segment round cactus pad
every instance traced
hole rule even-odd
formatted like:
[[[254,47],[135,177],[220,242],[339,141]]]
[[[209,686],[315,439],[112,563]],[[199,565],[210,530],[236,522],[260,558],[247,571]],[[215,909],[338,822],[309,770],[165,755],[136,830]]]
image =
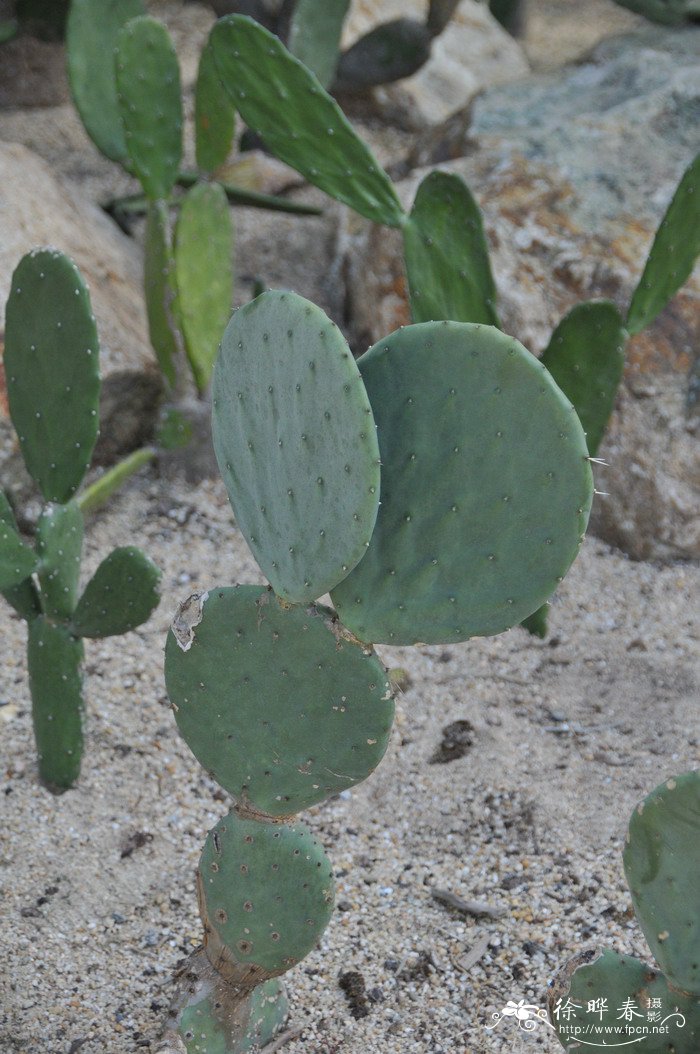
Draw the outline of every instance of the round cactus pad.
[[[626,875],[639,923],[655,957],[671,987],[700,996],[700,771],[692,771],[668,781],[658,787],[637,807],[630,820],[629,833],[623,856]]]
[[[358,362],[377,421],[382,467],[381,506],[370,546],[363,560],[331,594],[342,621],[362,640],[400,644],[457,642],[473,636],[497,634],[526,618],[551,596],[576,555],[585,529],[592,499],[592,479],[583,430],[572,407],[542,365],[515,340],[492,327],[442,321],[405,327],[371,348]]]
[[[310,830],[303,824],[290,825],[261,823],[230,813],[209,832],[199,864],[200,907],[208,937],[205,947],[210,958],[224,959],[234,967],[242,967],[251,979],[277,976],[292,967],[312,950],[329,921],[333,909],[334,886],[330,862]]]
[[[294,604],[317,599],[344,578],[365,553],[376,519],[379,495],[379,453],[372,411],[358,368],[340,331],[319,308],[291,292],[268,291],[236,312],[227,327],[213,375],[213,439],[217,459],[238,524],[263,571],[277,593]]]
[[[201,621],[194,623],[189,640],[170,632],[166,649],[166,682],[179,730],[198,760],[223,787],[237,799],[268,815],[281,816],[295,813],[361,781],[373,771],[386,749],[394,712],[387,675],[374,652],[351,638],[326,609],[313,605],[305,609],[281,604],[272,592],[254,585],[212,590],[201,605]]]

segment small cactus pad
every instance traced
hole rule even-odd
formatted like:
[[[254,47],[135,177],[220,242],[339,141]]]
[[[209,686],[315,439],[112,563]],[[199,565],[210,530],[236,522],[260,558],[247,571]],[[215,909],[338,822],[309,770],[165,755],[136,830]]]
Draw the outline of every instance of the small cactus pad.
[[[99,150],[110,159],[124,164],[129,161],[117,99],[116,79],[113,56],[119,31],[129,20],[145,14],[144,0],[71,0],[66,36],[68,73],[72,95],[77,109],[87,132]]]
[[[359,39],[340,57],[333,86],[335,92],[361,92],[378,85],[389,83],[411,76],[427,62],[430,56],[432,34],[422,22],[409,18],[399,18],[377,26]]]
[[[631,334],[636,334],[651,324],[668,302],[687,280],[700,253],[700,153],[685,172],[656,234],[643,274],[632,298],[627,317],[627,328]]]
[[[630,821],[628,837],[623,856],[625,872],[637,916],[650,948],[672,988],[700,995],[700,769],[669,780],[655,789],[635,810]]]
[[[83,710],[81,665],[83,657],[83,645],[62,626],[53,624],[41,615],[28,622],[28,667],[35,737],[39,760],[39,770],[42,781],[52,790],[60,791],[70,788],[79,776],[83,745]]]
[[[233,230],[226,196],[221,186],[215,183],[198,183],[190,190],[182,202],[176,227],[175,268],[178,293],[177,307],[187,354],[199,392],[207,388],[220,342],[231,313],[233,277]]]
[[[271,824],[240,818],[232,811],[209,832],[199,863],[200,910],[206,931],[205,949],[213,965],[226,977],[251,987],[262,980],[282,974],[301,960],[313,949],[328,923],[333,909],[334,885],[330,862],[310,830],[303,824]]]
[[[409,326],[380,341],[358,361],[377,422],[382,466],[382,501],[370,546],[363,560],[331,594],[342,621],[362,640],[399,644],[457,642],[476,635],[493,635],[513,626],[536,610],[554,591],[576,555],[585,530],[592,497],[592,479],[583,431],[572,407],[541,364],[514,339],[491,327],[442,321]]]
[[[206,45],[201,54],[195,91],[195,146],[197,167],[203,172],[210,173],[217,169],[227,160],[233,141],[235,126],[235,109],[228,93],[221,83],[213,52],[210,46]]]
[[[4,361],[10,412],[27,468],[47,501],[66,502],[75,494],[89,465],[98,432],[99,364],[99,343],[87,289],[76,266],[69,258],[54,250],[36,250],[23,257],[13,275],[10,297],[7,304]]]
[[[628,1049],[643,1054],[696,1054],[700,1047],[700,1016],[696,999],[670,989],[661,973],[634,958],[608,950],[597,953],[581,953],[566,965],[554,982],[549,994],[549,1014],[560,1042],[569,1054],[578,1054],[587,1049]],[[655,1018],[648,1014],[649,1007],[655,1007]]]
[[[175,321],[175,303],[176,293],[175,268],[170,239],[168,209],[163,201],[149,202],[147,214],[144,253],[144,287],[150,337],[161,371],[172,388],[176,382],[176,363],[179,351],[180,336]]]
[[[41,612],[38,594],[31,577],[23,577],[17,584],[6,587],[0,584],[0,591],[5,599],[17,612],[21,617],[28,621]],[[11,506],[4,492],[0,489],[0,540],[7,527],[9,537],[17,534],[17,526]],[[16,578],[16,564],[7,572],[8,578]],[[33,561],[32,572],[38,561],[32,552]],[[3,560],[0,543],[0,569]]]
[[[23,543],[17,531],[11,508],[4,492],[0,490],[0,590],[5,591],[17,586],[30,577],[37,565],[37,558],[32,549]]]
[[[298,0],[293,11],[289,36],[289,51],[315,74],[324,89],[332,82],[338,62],[340,41],[344,22],[349,6],[349,0]]]
[[[293,293],[270,291],[236,311],[225,332],[213,380],[213,436],[215,453],[238,523],[262,570],[278,594],[293,603],[313,601],[337,584],[364,555],[376,520],[379,496],[379,451],[371,407],[356,364],[340,331],[319,308]]]
[[[436,171],[427,176],[420,185],[408,222],[404,228],[404,247],[413,321],[418,323],[446,319],[500,326],[495,307],[497,295],[492,275],[480,211],[466,184],[458,176]]]
[[[627,335],[622,318],[614,304],[608,301],[589,301],[575,306],[558,324],[541,359],[561,389],[573,404],[586,434],[588,450],[592,457],[596,454],[614,406],[616,394],[623,372]]]
[[[522,627],[527,630],[530,634],[541,639],[546,639],[548,631],[548,615],[550,606],[547,602],[542,605],[533,613],[521,622]]]
[[[166,645],[166,685],[180,732],[198,760],[221,785],[240,802],[274,817],[293,814],[366,779],[385,753],[395,709],[386,672],[373,651],[352,639],[326,609],[315,606],[291,608],[281,603],[270,590],[254,586],[212,589],[205,600],[199,597],[201,621],[182,636],[183,614],[179,612]],[[190,611],[194,597],[185,602]]]
[[[130,546],[116,549],[104,559],[87,585],[76,607],[71,624],[72,633],[80,637],[103,637],[122,634],[139,626],[148,619],[160,600],[158,589],[161,572],[140,549]]]
[[[400,227],[405,218],[391,181],[354,130],[340,109],[309,70],[288,52],[279,39],[249,17],[233,15],[221,19],[213,29],[210,38],[222,81],[229,92],[237,109],[251,129],[258,133],[276,156],[297,170],[310,182],[372,221]]]
[[[119,109],[124,128],[126,146],[133,169],[148,197],[153,200],[167,198],[177,178],[182,152],[182,108],[178,60],[171,39],[163,24],[148,16],[131,19],[119,32],[117,39],[116,75]]]
[[[84,527],[82,512],[74,500],[64,505],[49,504],[43,510],[37,525],[36,538],[36,548],[40,561],[38,572],[44,613],[52,618],[69,619],[75,609],[79,579]]]
[[[288,1014],[288,1005],[282,982],[277,977],[267,981],[242,997],[239,990],[216,975],[198,987],[179,1016],[178,1033],[188,1054],[246,1054],[253,1050],[257,1051],[273,1040],[282,1029]]]

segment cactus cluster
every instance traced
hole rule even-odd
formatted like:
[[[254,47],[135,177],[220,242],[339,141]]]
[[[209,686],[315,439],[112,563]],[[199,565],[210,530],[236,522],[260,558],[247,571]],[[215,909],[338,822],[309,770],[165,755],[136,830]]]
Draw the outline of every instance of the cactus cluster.
[[[652,967],[635,958],[607,949],[581,953],[566,965],[554,983],[549,999],[552,1022],[564,1049],[572,1052],[582,1049],[578,1037],[604,1035],[607,1046],[621,1046],[629,1042],[642,1054],[695,1054],[700,1047],[700,964],[697,957],[700,944],[700,771],[696,770],[669,780],[657,787],[632,813],[622,860],[637,919],[658,966]],[[646,1014],[650,1005],[658,1009],[658,1014]],[[615,1009],[627,1006],[627,1016]]]
[[[58,792],[71,787],[79,775],[83,746],[83,710],[82,677],[83,639],[122,634],[144,622],[158,603],[159,570],[135,547],[115,549],[101,564],[80,595],[79,585],[84,523],[78,491],[89,465],[99,426],[99,341],[87,289],[74,263],[56,250],[35,250],[23,258],[14,272],[6,313],[4,364],[10,413],[26,466],[45,502],[37,525],[34,549],[21,540],[8,498],[0,490],[0,592],[28,625],[28,666],[40,775],[47,787]]]
[[[214,447],[236,519],[271,586],[218,586],[187,598],[177,612],[166,644],[166,683],[178,728],[197,759],[233,798],[233,808],[208,835],[197,873],[205,942],[186,970],[190,980],[170,1021],[169,1051],[184,1043],[188,1054],[239,1054],[261,1038],[255,1006],[261,989],[312,951],[331,915],[333,900],[333,871],[322,849],[295,814],[367,779],[387,749],[394,711],[390,681],[372,643],[448,642],[501,632],[535,610],[551,594],[578,552],[590,508],[592,481],[583,431],[573,409],[544,368],[516,341],[490,326],[449,322],[417,324],[390,335],[355,362],[340,331],[317,307],[292,292],[268,291],[234,313],[223,339],[212,382]],[[279,1027],[287,1010],[275,987],[264,1033]],[[318,601],[329,590],[335,610]]]

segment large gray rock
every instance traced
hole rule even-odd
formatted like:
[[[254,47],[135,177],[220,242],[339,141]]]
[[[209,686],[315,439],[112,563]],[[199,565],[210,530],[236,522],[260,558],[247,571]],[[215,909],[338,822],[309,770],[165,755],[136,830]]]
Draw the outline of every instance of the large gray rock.
[[[665,32],[658,28],[601,45],[585,65],[486,92],[474,105],[472,115],[463,113],[423,139],[413,160],[425,165],[464,155],[444,166],[467,180],[484,210],[504,327],[537,353],[543,349],[557,320],[577,302],[593,297],[612,297],[625,312],[660,218],[685,167],[700,147],[700,65],[697,60],[700,31]],[[700,456],[694,422],[686,416],[687,375],[700,341],[700,281],[696,274],[652,327],[629,343],[627,369],[616,410],[600,453],[611,465],[597,471],[598,488],[609,495],[598,500],[591,524],[595,531],[636,558],[700,558]],[[347,215],[343,241],[355,346],[360,350],[409,319],[399,235],[363,224]],[[401,197],[408,206],[426,169],[415,171],[399,185]]]
[[[23,255],[34,247],[53,246],[71,256],[88,283],[100,336],[103,385],[101,420],[100,460],[108,461],[138,444],[152,427],[161,391],[161,381],[149,343],[141,281],[142,262],[138,247],[115,226],[98,207],[75,197],[70,187],[56,179],[46,163],[20,144],[0,143],[0,301],[3,318],[13,270]],[[10,432],[3,374],[0,360],[0,430],[6,437]]]

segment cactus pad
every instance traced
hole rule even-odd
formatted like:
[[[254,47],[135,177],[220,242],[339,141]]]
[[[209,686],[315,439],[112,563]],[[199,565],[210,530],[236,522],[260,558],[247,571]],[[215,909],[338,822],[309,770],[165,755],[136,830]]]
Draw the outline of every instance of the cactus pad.
[[[672,988],[700,995],[700,882],[700,771],[693,771],[668,781],[657,788],[637,807],[630,820],[629,833],[623,856],[625,872],[637,916],[650,948]]]
[[[37,558],[32,549],[23,543],[17,531],[11,508],[3,491],[0,490],[0,588],[3,592],[19,585],[31,576],[37,565]]]
[[[54,250],[36,250],[23,257],[13,275],[10,297],[7,304],[4,363],[10,412],[27,468],[47,501],[66,502],[74,495],[89,465],[98,432],[99,363],[99,343],[87,289],[77,268],[69,258]]]
[[[178,60],[170,37],[163,24],[148,16],[131,19],[119,32],[117,39],[116,80],[120,115],[123,122],[126,146],[133,169],[148,197],[153,200],[167,198],[177,178],[182,152],[182,108]]]
[[[639,284],[633,295],[627,318],[627,328],[631,334],[636,334],[652,323],[657,316],[688,278],[700,253],[700,153],[685,172],[657,232]]]
[[[174,316],[176,292],[175,267],[170,239],[168,209],[163,201],[149,202],[146,224],[144,255],[144,287],[150,337],[161,371],[172,388],[176,383],[176,363],[179,351],[180,334],[176,326]]]
[[[364,554],[376,519],[379,495],[379,453],[372,411],[357,366],[340,331],[319,308],[295,294],[270,291],[236,311],[225,332],[213,382],[213,438],[217,459],[239,526],[266,576],[279,596],[298,604],[318,598],[340,581]]]
[[[72,633],[80,637],[103,637],[122,634],[139,626],[148,619],[159,602],[158,586],[161,572],[139,549],[132,547],[116,548],[104,559],[87,585],[76,607],[71,624]]]
[[[220,184],[199,183],[189,191],[181,205],[176,230],[175,269],[178,292],[177,307],[188,358],[199,390],[204,391],[208,385],[217,351],[231,312],[233,277],[232,257],[233,247],[233,230],[226,196]]]
[[[242,818],[231,812],[209,832],[199,864],[200,909],[206,932],[205,949],[212,964],[227,978],[248,987],[285,972],[306,956],[314,947],[326,926],[333,910],[334,884],[330,862],[310,830],[303,824],[270,824]]]
[[[221,78],[237,109],[251,129],[260,134],[271,151],[279,158],[301,173],[307,180],[371,220],[391,226],[401,226],[405,218],[391,181],[349,123],[340,109],[309,70],[288,52],[278,39],[249,17],[233,15],[219,20],[210,36]]]
[[[593,301],[577,305],[563,318],[554,331],[541,360],[561,389],[574,405],[586,435],[588,450],[592,456],[596,454],[614,406],[616,393],[623,373],[627,333],[617,308],[610,301]]]
[[[271,591],[254,585],[211,590],[201,606],[201,621],[183,638],[177,631],[183,620],[177,617],[166,646],[166,685],[180,732],[199,761],[220,784],[239,801],[275,817],[293,814],[366,779],[384,755],[393,719],[394,708],[386,672],[374,652],[352,639],[326,609],[314,605],[304,608],[283,606]]]
[[[202,51],[199,63],[195,94],[195,145],[197,166],[204,172],[211,173],[227,160],[232,145],[235,127],[235,111],[229,95],[221,83],[212,49],[208,44]]]
[[[289,51],[314,73],[324,88],[332,82],[338,62],[340,41],[344,22],[349,6],[349,0],[298,0],[293,11],[289,35]]]
[[[79,579],[84,527],[82,512],[74,500],[64,505],[49,505],[44,508],[37,525],[36,538],[37,555],[41,558],[38,571],[44,613],[52,618],[69,619],[75,609]]]
[[[339,92],[365,91],[372,87],[396,81],[410,76],[423,66],[430,57],[432,34],[425,24],[412,18],[399,18],[389,22],[381,23],[359,39],[340,57],[332,90]]]
[[[178,1032],[188,1054],[245,1054],[262,1049],[281,1031],[288,1013],[288,1006],[282,982],[277,977],[265,982],[243,997],[236,988],[219,978],[208,978],[201,984],[179,1016]]]
[[[578,552],[592,500],[592,479],[583,432],[573,409],[542,365],[517,342],[494,328],[443,321],[406,327],[376,344],[358,361],[377,422],[382,465],[382,500],[375,530],[365,558],[331,594],[341,619],[360,639],[397,644],[454,642],[503,631],[531,614],[552,594]]]
[[[109,159],[122,163],[128,163],[128,156],[117,98],[116,80],[113,56],[119,31],[129,20],[145,14],[144,0],[71,0],[66,36],[68,72],[72,96],[86,130],[98,149]]]
[[[457,175],[434,171],[424,179],[420,186],[408,221],[404,228],[404,247],[413,321],[418,323],[446,319],[499,326],[496,306],[497,293],[492,275],[480,211],[467,186]]]
[[[578,1054],[585,1049],[631,1049],[641,1054],[696,1054],[700,1046],[700,1019],[696,999],[670,989],[663,975],[635,958],[607,950],[595,954],[583,953],[567,964],[555,980],[549,996],[550,1017],[561,1044],[569,1052]],[[658,1016],[650,1021],[646,1009],[656,1004]],[[591,1037],[587,1043],[579,1041],[582,1036]]]
[[[70,788],[79,776],[83,744],[83,718],[82,673],[83,645],[62,626],[53,624],[41,615],[28,622],[28,666],[35,737],[39,760],[39,770],[42,781],[52,790],[60,791]]]

